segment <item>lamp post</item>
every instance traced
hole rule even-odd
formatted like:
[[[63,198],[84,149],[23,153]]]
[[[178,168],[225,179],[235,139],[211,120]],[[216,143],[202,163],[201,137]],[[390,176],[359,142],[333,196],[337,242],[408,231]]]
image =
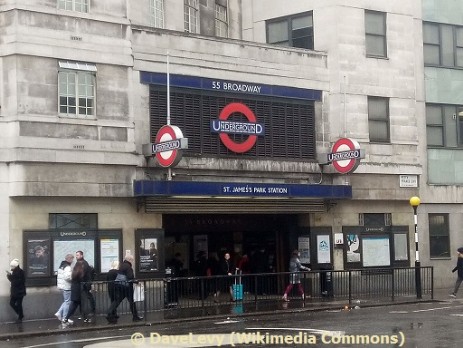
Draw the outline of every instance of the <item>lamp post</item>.
[[[416,293],[417,299],[422,299],[421,276],[420,264],[419,251],[418,235],[417,222],[417,207],[419,206],[420,202],[420,198],[416,196],[412,197],[411,197],[409,202],[412,207],[413,207],[414,213],[415,238],[416,255],[415,256],[415,279]]]

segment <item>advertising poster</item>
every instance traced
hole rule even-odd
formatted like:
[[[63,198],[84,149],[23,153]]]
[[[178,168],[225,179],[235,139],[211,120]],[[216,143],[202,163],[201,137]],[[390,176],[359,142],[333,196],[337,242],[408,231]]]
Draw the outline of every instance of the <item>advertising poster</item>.
[[[140,260],[138,264],[139,266],[139,271],[142,272],[159,271],[159,263],[158,242],[158,238],[140,238],[139,255]]]
[[[369,267],[390,266],[390,255],[389,236],[380,237],[365,237],[362,239],[363,261],[363,267]]]
[[[300,259],[301,263],[309,264],[311,262],[310,259],[310,238],[308,237],[299,237],[298,240],[298,249],[300,253]]]
[[[53,243],[54,252],[53,267],[53,272],[57,272],[59,267],[61,263],[64,259],[67,254],[71,254],[75,255],[76,251],[81,250],[84,254],[84,258],[91,266],[95,266],[95,244],[94,240],[82,239],[77,239],[73,240],[54,240]],[[74,258],[74,264],[76,261]]]
[[[114,239],[109,238],[105,239],[100,239],[100,247],[101,253],[100,257],[101,273],[107,273],[111,268],[111,263],[114,261],[119,261],[119,239]]]
[[[330,242],[330,236],[328,235],[317,235],[317,261],[320,265],[321,264],[331,263]]]
[[[50,269],[50,260],[49,256],[50,246],[50,239],[32,239],[27,241],[27,276],[48,276]]]
[[[347,262],[349,263],[356,262],[360,262],[361,260],[360,245],[359,236],[356,234],[347,234]]]

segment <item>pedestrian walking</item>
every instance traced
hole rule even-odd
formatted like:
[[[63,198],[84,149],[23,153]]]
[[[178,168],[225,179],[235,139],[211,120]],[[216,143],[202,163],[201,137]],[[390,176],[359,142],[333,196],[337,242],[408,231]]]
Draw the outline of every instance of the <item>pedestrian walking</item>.
[[[84,269],[85,267],[83,261],[77,261],[72,271],[71,292],[71,301],[70,306],[68,312],[65,316],[62,321],[63,325],[73,324],[73,322],[70,318],[74,313],[79,306],[81,311],[84,318],[84,322],[90,322],[87,316],[87,310],[83,309],[82,304],[83,296],[86,296],[83,290],[84,274]]]
[[[90,306],[90,312],[94,315],[96,311],[96,304],[95,299],[92,293],[92,286],[91,282],[94,277],[94,268],[84,259],[84,255],[83,251],[76,251],[76,260],[83,262],[84,270],[83,289],[85,298]],[[81,313],[82,311],[82,304],[81,306]]]
[[[62,304],[58,310],[55,315],[61,322],[65,318],[68,312],[71,301],[71,292],[72,274],[72,270],[71,266],[74,259],[74,254],[67,254],[64,259],[61,263],[58,270],[57,275],[57,285],[58,289],[62,292],[63,300]]]
[[[110,303],[112,303],[115,299],[115,282],[117,275],[119,271],[119,261],[116,260],[111,263],[111,268],[108,272],[107,274],[107,278],[108,284],[107,283],[108,289],[108,294],[110,299]],[[112,316],[116,318],[116,319],[120,317],[117,314],[117,309],[114,309],[113,315]]]
[[[21,323],[24,317],[23,308],[22,304],[24,296],[26,296],[25,278],[25,272],[20,268],[18,259],[13,259],[10,263],[10,271],[6,271],[7,273],[7,277],[11,284],[10,291],[10,305],[18,316],[16,322]]]
[[[455,267],[452,271],[452,273],[456,271],[457,271],[457,279],[455,283],[454,289],[452,294],[450,294],[451,297],[456,298],[456,295],[463,280],[463,247],[461,247],[457,249],[458,256],[457,254],[457,263]]]
[[[290,281],[285,291],[282,299],[287,302],[289,302],[288,295],[292,289],[294,285],[297,285],[298,291],[304,301],[305,297],[304,292],[301,282],[301,277],[299,273],[301,270],[310,271],[310,268],[303,266],[299,260],[300,254],[298,250],[294,250],[291,257],[289,265],[289,272],[293,272],[290,275]]]
[[[235,274],[236,269],[231,259],[229,252],[225,253],[223,259],[219,263],[219,269],[220,275],[224,275],[231,276]],[[218,281],[222,281],[222,286],[218,288],[226,292],[228,291],[230,295],[230,301],[234,301],[233,293],[232,288],[232,280],[227,278],[222,278]],[[215,302],[218,302],[218,298],[220,294],[220,291],[218,291],[214,294]]]
[[[117,308],[126,297],[129,303],[133,318],[133,321],[139,321],[144,318],[138,316],[137,309],[136,305],[133,299],[133,283],[135,282],[134,273],[132,266],[134,262],[134,257],[131,255],[126,255],[123,261],[120,265],[114,284],[114,299],[111,304],[108,310],[106,317],[109,323],[117,323],[117,319],[114,315],[116,312]]]

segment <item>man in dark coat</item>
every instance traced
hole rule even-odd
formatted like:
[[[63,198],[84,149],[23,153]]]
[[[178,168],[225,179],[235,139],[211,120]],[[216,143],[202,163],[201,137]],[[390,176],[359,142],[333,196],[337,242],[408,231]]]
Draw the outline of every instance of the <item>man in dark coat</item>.
[[[10,305],[17,314],[18,316],[17,323],[21,323],[24,317],[22,304],[24,296],[26,295],[25,278],[25,272],[20,268],[18,259],[11,260],[10,267],[11,271],[7,271],[7,277],[11,284],[10,295]]]
[[[456,295],[461,284],[463,280],[463,247],[461,247],[457,249],[458,256],[457,259],[457,264],[455,268],[451,271],[453,272],[457,271],[457,278],[454,289],[453,293],[449,296],[456,298]]]
[[[132,266],[134,262],[134,257],[131,255],[127,255],[124,260],[120,265],[114,284],[114,299],[111,304],[108,310],[106,317],[109,323],[117,323],[117,318],[115,315],[117,308],[124,299],[125,297],[128,300],[133,317],[133,321],[139,321],[144,318],[138,316],[137,311],[136,305],[133,298],[133,284],[135,281],[134,272]]]
[[[84,270],[83,287],[83,291],[85,296],[85,300],[87,300],[90,307],[90,312],[95,316],[96,306],[96,302],[91,290],[91,283],[93,276],[94,269],[89,264],[84,258],[84,253],[80,250],[76,252],[76,260],[83,263]]]

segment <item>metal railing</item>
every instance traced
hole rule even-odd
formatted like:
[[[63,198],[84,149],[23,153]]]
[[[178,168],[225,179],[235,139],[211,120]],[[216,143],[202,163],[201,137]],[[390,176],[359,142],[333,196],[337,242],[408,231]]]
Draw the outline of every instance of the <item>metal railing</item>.
[[[146,313],[174,309],[189,309],[195,316],[205,308],[227,303],[235,300],[233,290],[234,284],[242,284],[242,294],[237,301],[244,304],[258,304],[281,300],[286,287],[290,281],[291,272],[283,273],[249,274],[244,275],[150,279],[138,280],[144,286],[144,300],[137,303],[138,313],[146,317]],[[346,302],[351,306],[354,301],[382,301],[386,300],[395,301],[399,300],[410,301],[416,299],[417,292],[415,280],[415,271],[420,271],[421,277],[422,299],[433,299],[433,267],[411,268],[377,268],[354,270],[328,270],[304,272],[299,273],[300,281],[304,291],[304,300],[298,293],[298,289],[295,285],[287,297],[291,300],[296,300],[308,302],[339,300]],[[92,293],[95,299],[97,315],[105,315],[111,303],[107,287],[113,283],[102,281],[92,282]],[[130,313],[129,303],[125,299],[118,308],[118,313],[123,314]]]

